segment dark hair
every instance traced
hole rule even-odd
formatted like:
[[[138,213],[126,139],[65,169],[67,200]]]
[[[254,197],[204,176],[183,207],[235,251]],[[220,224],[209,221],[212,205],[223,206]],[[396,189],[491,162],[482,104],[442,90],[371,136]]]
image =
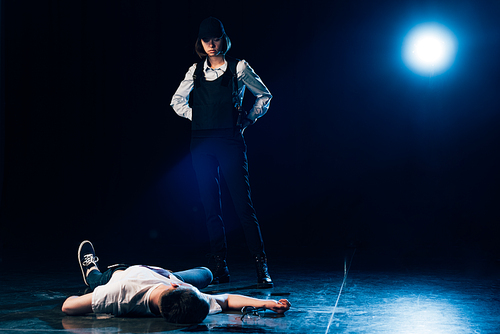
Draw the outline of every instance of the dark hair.
[[[210,307],[207,301],[195,290],[180,287],[174,290],[166,290],[160,295],[159,306],[160,312],[167,322],[181,324],[195,324],[203,321],[209,313]]]
[[[223,34],[221,38],[222,40],[222,54],[224,54],[224,55],[228,52],[231,47],[231,42],[229,38],[226,34]],[[204,50],[203,46],[201,42],[201,37],[200,39],[199,37],[195,43],[195,51],[201,59],[207,55]]]

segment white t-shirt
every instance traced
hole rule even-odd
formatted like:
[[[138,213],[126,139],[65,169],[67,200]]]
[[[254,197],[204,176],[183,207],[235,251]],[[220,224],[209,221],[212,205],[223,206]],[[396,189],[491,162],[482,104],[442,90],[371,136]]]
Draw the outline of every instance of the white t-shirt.
[[[181,281],[173,275],[166,277],[159,273],[163,272],[165,276],[169,273],[163,269],[158,267],[136,265],[130,267],[123,271],[115,273],[107,284],[95,288],[92,298],[92,308],[95,313],[110,313],[116,316],[154,316],[149,307],[149,298],[153,290],[160,285],[170,285],[170,283],[180,283]],[[221,307],[212,296],[200,292],[210,305],[210,310],[209,315],[223,311]]]

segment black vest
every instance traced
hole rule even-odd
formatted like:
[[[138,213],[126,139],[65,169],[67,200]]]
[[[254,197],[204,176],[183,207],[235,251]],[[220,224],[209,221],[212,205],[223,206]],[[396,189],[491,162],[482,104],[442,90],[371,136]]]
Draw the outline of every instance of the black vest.
[[[238,60],[226,56],[226,60],[228,64],[227,69],[223,75],[213,81],[206,81],[203,71],[204,61],[198,63],[193,76],[194,86],[189,98],[189,104],[192,109],[192,130],[204,132],[217,132],[223,130],[229,130],[233,131],[236,125],[238,113],[235,107],[235,94],[237,94],[236,67]]]

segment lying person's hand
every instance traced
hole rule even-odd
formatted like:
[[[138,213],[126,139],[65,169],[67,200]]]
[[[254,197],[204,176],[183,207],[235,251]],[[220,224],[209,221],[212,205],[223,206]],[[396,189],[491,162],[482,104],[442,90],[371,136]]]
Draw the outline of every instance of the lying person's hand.
[[[279,301],[271,300],[267,301],[265,305],[265,308],[281,314],[285,312],[290,309],[291,305],[291,303],[286,299],[280,299]]]

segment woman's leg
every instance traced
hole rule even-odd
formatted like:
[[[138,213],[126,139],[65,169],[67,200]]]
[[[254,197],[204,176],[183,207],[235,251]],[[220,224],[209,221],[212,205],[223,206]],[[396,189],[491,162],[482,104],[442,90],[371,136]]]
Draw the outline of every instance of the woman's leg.
[[[221,172],[225,179],[244,232],[250,252],[254,257],[257,273],[258,287],[267,288],[274,286],[272,280],[268,272],[267,259],[264,248],[264,244],[258,220],[252,203],[250,186],[246,144],[241,134],[237,134],[233,139],[225,139],[225,150],[218,152],[218,157],[220,164]]]
[[[224,225],[222,217],[222,212],[220,194],[220,185],[219,164],[213,152],[217,139],[211,138],[192,138],[191,149],[193,165],[196,175],[199,187],[201,201],[203,205],[210,242],[211,253],[225,259],[227,250],[227,246]]]
[[[219,151],[217,156],[219,160],[221,171],[226,181],[234,206],[236,212],[243,228],[249,250],[253,256],[265,256],[264,245],[259,223],[256,214],[251,197],[251,192],[249,180],[249,176],[248,163],[246,151],[246,145],[241,135],[237,134],[235,138],[224,139],[224,147]]]

